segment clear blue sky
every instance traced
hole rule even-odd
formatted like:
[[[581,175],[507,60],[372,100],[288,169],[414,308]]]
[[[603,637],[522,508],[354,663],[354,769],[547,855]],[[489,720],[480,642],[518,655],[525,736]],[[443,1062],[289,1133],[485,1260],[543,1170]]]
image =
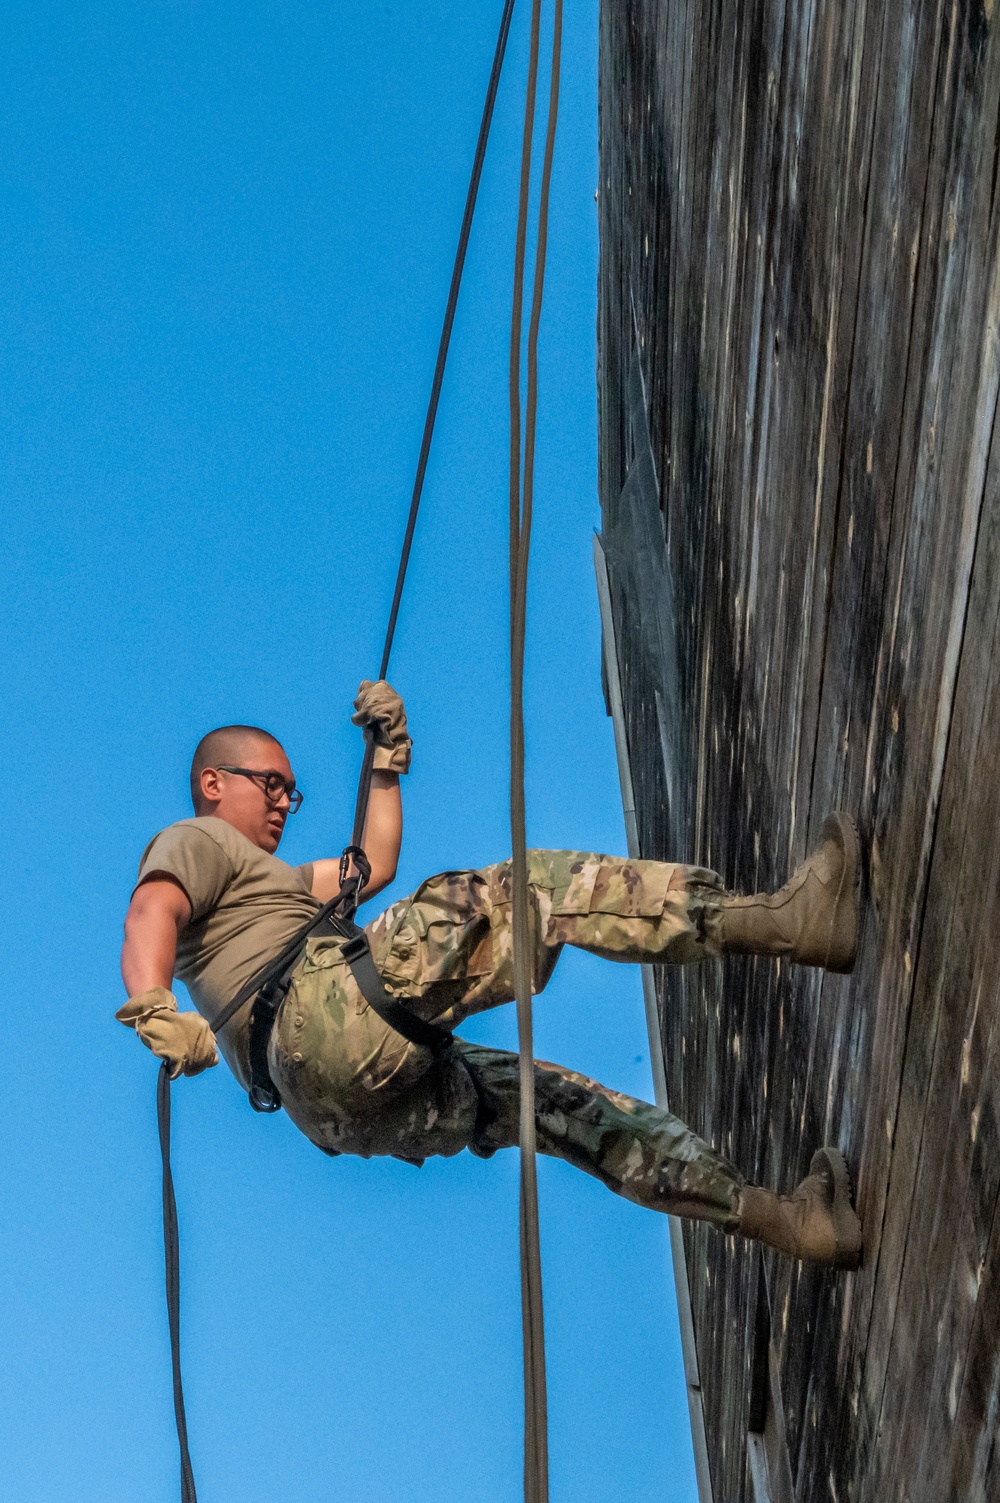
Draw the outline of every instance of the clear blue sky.
[[[308,798],[280,853],[294,862],[339,851],[347,835],[360,749],[348,717],[357,682],[376,666],[501,0],[402,0],[14,3],[0,21],[0,323],[4,760],[11,778],[2,879],[6,933],[0,1338],[4,1494],[23,1503],[173,1503],[178,1495],[162,1280],[153,1060],[111,1016],[122,999],[117,969],[121,922],[140,851],[155,831],[188,813],[185,773],[194,741],[212,724],[249,719],[282,738]],[[192,1447],[202,1503],[423,1503],[448,1497],[514,1503],[521,1493],[516,1154],[405,1165],[324,1158],[283,1117],[257,1118],[224,1068],[175,1089],[175,1158],[182,1231],[185,1363]],[[416,747],[397,897],[430,872],[506,855],[506,345],[528,2],[521,0],[514,27],[392,674],[407,701]],[[611,733],[602,703],[590,533],[599,520],[596,486],[596,0],[567,6],[564,100],[555,176],[528,660],[529,837],[534,844],[618,850],[624,843]],[[694,1492],[665,1221],[625,1203],[565,1164],[541,1163],[554,1503],[690,1503]],[[638,972],[568,953],[536,1010],[537,1051],[642,1095],[651,1090]],[[510,1008],[469,1026],[468,1036],[513,1045]]]

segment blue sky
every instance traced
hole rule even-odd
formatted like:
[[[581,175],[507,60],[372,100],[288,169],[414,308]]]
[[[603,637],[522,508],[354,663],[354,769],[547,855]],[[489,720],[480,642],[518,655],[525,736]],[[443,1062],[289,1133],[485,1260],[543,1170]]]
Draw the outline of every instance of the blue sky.
[[[7,1068],[0,1106],[4,1295],[0,1310],[4,1491],[25,1503],[165,1503],[178,1495],[162,1285],[153,1061],[111,1015],[122,999],[116,964],[122,918],[141,848],[162,826],[187,815],[186,770],[194,743],[210,725],[250,719],[281,737],[308,798],[280,853],[293,862],[338,852],[348,833],[361,746],[348,718],[357,682],[376,667],[501,0],[179,3],[15,4],[4,9],[0,55],[0,451],[5,765],[21,784],[6,821]],[[193,1455],[202,1503],[419,1503],[451,1496],[510,1503],[521,1495],[517,1154],[406,1165],[325,1159],[283,1117],[257,1118],[224,1068],[175,1089],[175,1158],[182,1236],[185,1371]],[[435,869],[482,864],[507,854],[506,346],[528,9],[521,0],[511,40],[391,676],[406,698],[415,744],[403,860],[389,901]],[[567,7],[563,107],[554,181],[527,671],[529,838],[533,844],[616,850],[624,845],[611,733],[602,702],[590,534],[599,520],[596,490],[596,0]],[[690,1503],[694,1490],[665,1221],[626,1204],[563,1164],[540,1164],[554,1498]],[[567,952],[536,1011],[536,1050],[640,1095],[652,1092],[638,972]],[[514,1046],[514,1014],[507,1008],[466,1028],[467,1037]]]

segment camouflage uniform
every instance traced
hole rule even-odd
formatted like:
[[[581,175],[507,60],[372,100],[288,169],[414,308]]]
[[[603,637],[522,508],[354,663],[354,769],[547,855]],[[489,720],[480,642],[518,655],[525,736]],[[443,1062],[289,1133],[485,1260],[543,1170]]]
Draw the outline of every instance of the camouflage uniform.
[[[518,1056],[457,1040],[454,1051],[439,1060],[390,1029],[364,1001],[334,939],[310,940],[272,1034],[270,1067],[290,1117],[315,1144],[328,1153],[391,1155],[417,1162],[433,1154],[452,1155],[467,1147],[483,1158],[518,1141]],[[528,869],[535,992],[542,991],[566,942],[613,960],[684,963],[717,953],[722,890],[715,874],[705,869],[574,852],[530,851]],[[555,1065],[535,1062],[538,1148],[582,1168],[631,1201],[733,1228],[742,1179],[737,1170],[669,1113]],[[422,1017],[453,1030],[469,1015],[512,1000],[511,863],[507,862],[478,871],[448,872],[427,880],[414,895],[388,908],[367,930],[384,985]]]

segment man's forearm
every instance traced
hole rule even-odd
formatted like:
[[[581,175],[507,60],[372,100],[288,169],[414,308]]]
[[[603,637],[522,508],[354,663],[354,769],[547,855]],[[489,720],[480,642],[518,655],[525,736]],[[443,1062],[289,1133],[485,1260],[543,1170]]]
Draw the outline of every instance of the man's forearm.
[[[126,920],[121,967],[129,1001],[115,1013],[118,1021],[133,1029],[143,1043],[163,1062],[172,1080],[182,1075],[196,1075],[218,1063],[218,1055],[210,1024],[196,1012],[179,1012],[171,990],[178,934],[191,919],[191,906],[183,890],[171,882],[157,880],[141,886],[134,894]]]
[[[372,895],[394,879],[401,845],[403,824],[399,777],[395,773],[379,771],[373,773],[368,812],[363,840],[363,845],[372,867],[371,879],[365,895]]]

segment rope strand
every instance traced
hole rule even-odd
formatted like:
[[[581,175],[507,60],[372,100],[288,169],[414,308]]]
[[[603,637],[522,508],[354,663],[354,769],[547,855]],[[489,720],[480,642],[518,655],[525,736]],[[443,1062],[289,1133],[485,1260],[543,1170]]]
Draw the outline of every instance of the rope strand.
[[[505,0],[474,158],[420,450],[417,469],[379,671],[380,680],[386,676],[423,488],[462,278],[515,0]],[[157,1114],[162,1163],[162,1208],[167,1302],[171,1349],[174,1406],[181,1465],[181,1503],[198,1503],[189,1452],[180,1360],[180,1295],[178,1223],[170,1162],[170,1077],[164,1065],[157,1076]],[[367,737],[355,809],[352,845],[361,846],[369,799],[375,740]]]
[[[453,270],[421,444],[414,484],[378,675],[379,680],[386,678],[425,479],[467,252],[508,39],[515,0],[505,0],[480,127]],[[370,738],[366,742],[357,796],[351,844],[361,846],[369,799],[375,745]]]
[[[164,1062],[160,1067],[157,1078],[157,1116],[162,1165],[162,1208],[166,1295],[171,1353],[174,1412],[180,1455],[181,1483],[181,1503],[197,1503],[195,1484],[189,1452],[180,1357],[180,1294],[179,1233],[170,1159],[171,1081],[168,1067]]]
[[[526,1503],[548,1503],[548,1435],[543,1300],[537,1182],[530,917],[527,875],[523,689],[528,571],[533,505],[538,388],[538,338],[543,302],[551,180],[558,113],[562,35],[562,0],[555,2],[548,120],[539,203],[533,295],[528,337],[527,397],[525,410],[523,500],[520,469],[520,386],[522,309],[532,145],[537,85],[541,2],[534,0],[523,144],[510,349],[511,469],[510,480],[511,664],[511,766],[512,910],[515,996],[518,1010],[521,1174],[519,1195],[525,1416],[524,1491]]]

